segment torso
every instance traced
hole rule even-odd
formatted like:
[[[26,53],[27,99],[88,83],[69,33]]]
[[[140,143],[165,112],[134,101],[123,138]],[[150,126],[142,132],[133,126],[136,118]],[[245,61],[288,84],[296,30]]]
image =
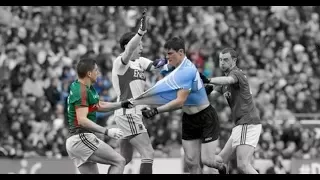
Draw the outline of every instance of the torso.
[[[227,75],[236,77],[238,80],[238,82],[234,84],[221,86],[221,90],[223,95],[227,100],[232,112],[232,119],[235,123],[236,125],[245,124],[260,124],[260,119],[256,108],[254,104],[252,95],[246,75],[239,69],[235,67],[235,68],[230,71]]]
[[[112,73],[112,83],[115,90],[117,94],[117,101],[122,101],[139,96],[141,94],[146,90],[146,82],[145,69],[147,69],[149,65],[149,61],[144,58],[140,58],[134,61],[129,61],[127,65],[123,65],[121,61],[121,55],[114,61]],[[115,111],[115,115],[131,114],[132,113],[137,114],[141,114],[141,109],[145,106],[138,105],[133,108],[129,109],[119,109]]]

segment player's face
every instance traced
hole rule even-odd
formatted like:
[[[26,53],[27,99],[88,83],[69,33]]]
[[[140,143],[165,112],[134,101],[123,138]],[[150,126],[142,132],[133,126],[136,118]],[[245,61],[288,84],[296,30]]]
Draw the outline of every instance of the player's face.
[[[95,68],[91,71],[88,73],[88,75],[92,83],[94,83],[98,80],[97,79],[100,74],[99,70],[97,65],[95,63]]]
[[[176,51],[172,49],[168,50],[166,50],[166,57],[168,61],[168,64],[174,67],[177,67],[182,61],[184,57],[184,53],[182,49],[181,49],[178,51]]]
[[[143,44],[144,43],[140,42],[138,47],[136,48],[134,52],[133,51],[132,59],[137,59],[141,56],[143,49]]]
[[[221,70],[223,71],[227,71],[233,66],[234,62],[234,60],[232,58],[230,53],[226,53],[224,54],[220,53],[219,56],[219,65]]]

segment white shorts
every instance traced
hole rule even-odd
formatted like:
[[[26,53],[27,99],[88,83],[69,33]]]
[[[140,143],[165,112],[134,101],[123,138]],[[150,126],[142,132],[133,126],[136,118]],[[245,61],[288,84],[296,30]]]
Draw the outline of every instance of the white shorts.
[[[87,162],[88,159],[99,147],[104,142],[98,138],[92,133],[79,133],[81,134],[74,135],[70,137],[66,140],[66,149],[69,156],[73,161],[76,167],[80,167],[83,163]]]
[[[230,138],[232,139],[232,147],[233,149],[237,147],[239,145],[244,145],[244,144],[253,146],[254,148],[257,146],[260,136],[262,128],[262,125],[260,124],[245,124],[243,125],[239,125],[233,128],[232,131]]]
[[[147,130],[144,125],[142,119],[143,118],[142,115],[138,114],[126,114],[124,115],[116,115],[114,116],[116,124],[117,124],[118,128],[119,128],[123,131],[124,135],[124,138],[126,138],[129,136],[139,134],[145,132],[147,132]]]

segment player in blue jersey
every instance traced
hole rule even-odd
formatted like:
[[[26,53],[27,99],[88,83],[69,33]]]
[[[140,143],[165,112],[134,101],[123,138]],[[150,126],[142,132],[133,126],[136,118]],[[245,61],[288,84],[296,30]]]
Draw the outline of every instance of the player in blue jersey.
[[[219,167],[223,168],[222,159],[217,158],[215,155],[215,150],[217,146],[220,129],[219,121],[215,109],[211,106],[207,96],[205,88],[195,65],[186,57],[184,40],[178,37],[174,37],[166,42],[164,46],[166,50],[167,58],[169,65],[174,67],[174,70],[167,75],[166,77],[157,82],[157,84],[149,91],[159,96],[154,99],[150,98],[144,102],[148,105],[156,105],[155,101],[164,105],[154,108],[146,108],[142,109],[143,117],[150,118],[159,113],[171,111],[182,108],[183,112],[182,123],[182,143],[185,154],[185,162],[191,174],[202,174],[201,163],[210,167]],[[165,97],[160,94],[165,92]]]

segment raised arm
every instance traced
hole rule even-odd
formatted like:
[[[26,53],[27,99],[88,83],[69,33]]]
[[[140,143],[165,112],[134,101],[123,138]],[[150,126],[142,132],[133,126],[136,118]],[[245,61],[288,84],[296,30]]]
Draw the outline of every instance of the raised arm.
[[[128,64],[129,61],[134,51],[139,45],[139,44],[142,39],[142,37],[147,31],[148,20],[146,14],[146,9],[145,9],[142,16],[141,21],[140,27],[136,35],[130,40],[126,46],[123,55],[122,53],[122,58],[121,60],[123,64]]]

